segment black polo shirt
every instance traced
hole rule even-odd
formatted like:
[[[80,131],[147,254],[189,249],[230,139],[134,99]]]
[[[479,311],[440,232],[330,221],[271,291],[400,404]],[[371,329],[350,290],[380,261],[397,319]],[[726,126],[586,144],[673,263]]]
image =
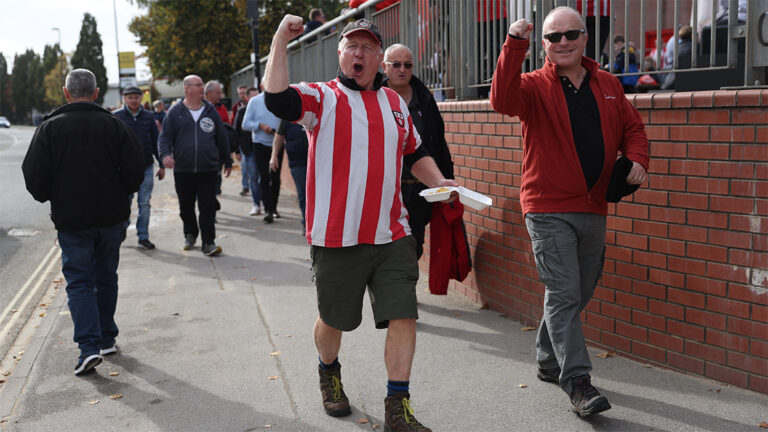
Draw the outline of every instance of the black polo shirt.
[[[572,132],[576,149],[589,191],[598,180],[603,169],[605,154],[604,143],[598,106],[589,84],[590,75],[588,71],[580,87],[576,88],[567,77],[560,77],[568,109]]]

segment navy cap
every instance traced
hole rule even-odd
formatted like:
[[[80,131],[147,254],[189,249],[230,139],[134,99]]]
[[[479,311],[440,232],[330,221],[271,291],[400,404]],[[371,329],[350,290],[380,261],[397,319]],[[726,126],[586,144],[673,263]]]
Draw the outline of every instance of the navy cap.
[[[345,37],[355,32],[361,31],[365,31],[374,36],[379,43],[379,45],[383,45],[382,36],[377,27],[372,21],[365,19],[360,19],[346,25],[340,35],[340,40]]]
[[[127,86],[123,91],[123,95],[134,94],[143,94],[142,90],[135,86]]]

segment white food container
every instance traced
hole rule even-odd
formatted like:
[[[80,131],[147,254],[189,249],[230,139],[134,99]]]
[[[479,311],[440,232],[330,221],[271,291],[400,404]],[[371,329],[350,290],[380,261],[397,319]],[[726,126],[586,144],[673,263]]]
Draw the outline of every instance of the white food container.
[[[461,186],[457,187],[443,186],[443,187],[427,189],[420,192],[420,195],[430,202],[445,201],[450,197],[451,192],[456,191],[459,193],[459,199],[461,203],[474,209],[479,211],[484,209],[492,204],[492,199],[488,197]]]

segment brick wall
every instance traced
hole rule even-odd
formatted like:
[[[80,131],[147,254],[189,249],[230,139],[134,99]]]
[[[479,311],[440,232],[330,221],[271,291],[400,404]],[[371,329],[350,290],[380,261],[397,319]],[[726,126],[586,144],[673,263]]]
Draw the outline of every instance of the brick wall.
[[[651,156],[649,182],[631,197],[609,207],[606,260],[603,275],[593,298],[582,318],[589,343],[635,359],[707,377],[768,394],[768,90],[743,90],[629,95],[646,124]],[[446,125],[446,134],[454,159],[458,182],[493,198],[494,206],[479,213],[468,208],[464,216],[475,269],[463,283],[451,282],[452,289],[526,324],[537,324],[542,314],[544,286],[538,281],[530,240],[522,218],[519,197],[522,150],[521,125],[517,119],[495,113],[487,101],[440,103]],[[428,249],[421,264],[426,270]]]

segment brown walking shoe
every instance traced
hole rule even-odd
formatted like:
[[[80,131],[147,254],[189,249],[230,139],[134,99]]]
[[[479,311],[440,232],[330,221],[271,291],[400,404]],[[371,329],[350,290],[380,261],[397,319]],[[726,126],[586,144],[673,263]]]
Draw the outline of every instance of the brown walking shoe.
[[[325,412],[330,416],[339,417],[350,415],[351,411],[349,401],[343,390],[343,386],[341,382],[340,365],[339,363],[335,367],[325,370],[318,366],[320,381],[320,387],[322,395]]]
[[[413,410],[411,407],[409,392],[398,393],[393,396],[386,397],[385,402],[385,431],[398,432],[431,432],[431,429],[424,426],[417,420],[415,419]]]

